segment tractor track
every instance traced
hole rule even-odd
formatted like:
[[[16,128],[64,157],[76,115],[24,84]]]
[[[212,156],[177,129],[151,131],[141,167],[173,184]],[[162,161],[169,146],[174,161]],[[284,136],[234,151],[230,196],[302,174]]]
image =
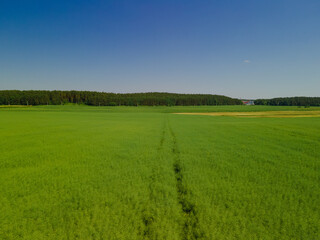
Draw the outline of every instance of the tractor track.
[[[152,208],[152,204],[149,205],[144,207],[143,211],[142,212],[142,219],[143,227],[144,228],[140,229],[139,234],[143,240],[146,240],[151,239],[149,240],[159,239],[159,237],[157,233],[158,232],[154,230],[154,220],[155,222],[154,215],[155,209]],[[151,174],[149,178],[148,192],[149,192],[148,202],[152,203],[156,203],[157,199],[157,198],[154,193],[154,184],[157,180],[158,178],[157,169],[153,169]],[[163,151],[163,147],[165,140],[165,136],[167,131],[167,126],[166,122],[164,122],[162,128],[160,140],[159,144],[157,148],[157,157],[160,158],[161,151]]]
[[[180,157],[180,152],[178,147],[176,135],[169,124],[169,131],[173,142],[172,147],[172,151],[174,159],[173,164],[173,169],[175,174],[177,194],[178,196],[178,201],[181,207],[183,215],[184,223],[183,222],[182,239],[184,240],[203,239],[203,233],[199,225],[199,220],[197,214],[197,208],[195,204],[192,200],[192,196],[191,192],[187,187],[184,181],[183,168]]]
[[[166,150],[171,151],[172,159],[172,166],[176,182],[177,200],[181,208],[182,221],[181,232],[181,239],[186,240],[203,239],[203,232],[199,225],[199,220],[197,214],[197,208],[195,204],[192,200],[192,193],[187,187],[184,181],[183,168],[180,157],[180,152],[178,147],[176,135],[169,124],[168,119],[163,123],[159,144],[157,148],[157,158],[160,158],[162,151]],[[158,179],[157,169],[153,169],[152,173],[150,176],[150,183],[148,189],[149,193],[148,202],[152,203],[144,207],[141,220],[144,226],[139,230],[139,234],[143,240],[152,239],[159,239],[154,224],[155,221],[154,216],[155,209],[151,206],[158,200],[154,193],[154,184]],[[170,147],[167,149],[164,147],[164,143],[170,140]]]

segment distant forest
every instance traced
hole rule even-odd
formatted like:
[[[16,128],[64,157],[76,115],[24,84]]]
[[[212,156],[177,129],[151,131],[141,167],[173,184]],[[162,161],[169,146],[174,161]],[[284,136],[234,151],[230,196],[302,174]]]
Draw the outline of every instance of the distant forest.
[[[320,106],[320,97],[285,97],[287,98],[283,98],[263,99],[258,99],[254,101],[255,105],[263,105],[282,106]]]
[[[38,91],[32,90],[28,91],[10,90],[0,90],[0,105],[57,105],[69,103],[90,105],[97,106],[117,106],[121,105],[128,106],[137,106],[141,105],[148,106],[155,106],[159,105],[166,106],[179,106],[202,105],[241,105],[242,103],[240,100],[220,95],[200,94],[187,94],[165,93],[152,92],[148,93],[127,93],[125,94],[87,91],[44,91],[40,90]]]

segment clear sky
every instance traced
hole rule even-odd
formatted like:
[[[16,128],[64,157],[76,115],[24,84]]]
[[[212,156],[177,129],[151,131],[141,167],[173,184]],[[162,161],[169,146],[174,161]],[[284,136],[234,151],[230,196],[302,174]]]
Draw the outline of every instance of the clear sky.
[[[160,91],[186,93],[205,93],[220,94],[240,98],[253,98],[287,96],[320,96],[320,0],[160,0],[72,0],[0,0],[0,89],[83,90],[90,90],[112,92],[135,92]]]

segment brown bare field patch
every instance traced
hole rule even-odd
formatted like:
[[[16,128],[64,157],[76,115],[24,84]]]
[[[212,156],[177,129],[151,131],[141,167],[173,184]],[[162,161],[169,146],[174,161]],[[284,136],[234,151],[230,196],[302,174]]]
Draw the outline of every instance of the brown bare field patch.
[[[199,113],[176,113],[174,114],[193,115],[199,115],[218,116],[222,116],[241,117],[245,117],[260,118],[258,117],[265,118],[286,118],[307,117],[320,117],[320,111],[265,111],[261,112],[219,112]]]

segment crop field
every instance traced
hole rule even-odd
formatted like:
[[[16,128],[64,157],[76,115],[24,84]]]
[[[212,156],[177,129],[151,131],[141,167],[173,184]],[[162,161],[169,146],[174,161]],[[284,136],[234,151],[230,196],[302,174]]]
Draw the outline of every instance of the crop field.
[[[256,112],[206,112],[208,113],[203,112],[199,113],[195,112],[187,113],[177,113],[175,114],[194,115],[199,115],[218,116],[223,116],[244,117],[263,117],[276,118],[274,117],[282,118],[286,118],[307,117],[320,117],[320,111],[260,111]]]
[[[96,107],[70,105],[66,106],[0,107],[0,240],[42,240],[137,239],[182,239],[291,239],[320,239],[320,108],[276,107],[264,106],[134,107]],[[203,113],[202,115],[178,114],[172,113]],[[251,117],[239,117],[241,111]]]

